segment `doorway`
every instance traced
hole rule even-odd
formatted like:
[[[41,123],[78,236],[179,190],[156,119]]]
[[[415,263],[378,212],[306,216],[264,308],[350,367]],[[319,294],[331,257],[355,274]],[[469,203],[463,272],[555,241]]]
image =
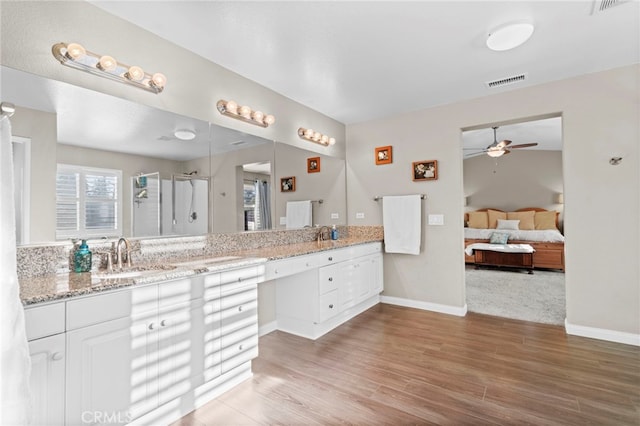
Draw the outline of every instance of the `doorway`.
[[[16,241],[17,245],[29,244],[30,240],[30,190],[31,184],[30,180],[31,172],[31,139],[17,136],[13,136],[12,140],[14,175],[14,203],[15,209]]]

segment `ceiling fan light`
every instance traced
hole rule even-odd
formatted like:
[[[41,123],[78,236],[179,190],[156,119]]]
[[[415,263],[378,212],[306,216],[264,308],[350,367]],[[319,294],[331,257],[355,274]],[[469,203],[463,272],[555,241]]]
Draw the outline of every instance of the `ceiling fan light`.
[[[504,51],[512,49],[525,43],[531,36],[533,34],[534,28],[533,24],[526,22],[514,22],[499,27],[492,31],[488,36],[486,42],[488,48],[495,51]]]
[[[487,150],[487,155],[493,158],[497,158],[505,154],[506,151],[502,150],[489,150],[488,152]]]

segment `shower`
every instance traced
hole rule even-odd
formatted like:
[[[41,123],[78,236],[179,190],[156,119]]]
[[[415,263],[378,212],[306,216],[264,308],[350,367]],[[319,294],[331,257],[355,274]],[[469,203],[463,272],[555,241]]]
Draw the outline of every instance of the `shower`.
[[[208,180],[208,177],[199,177],[196,169],[195,171],[172,175],[172,224],[177,226],[176,211],[176,180],[185,180],[189,181],[191,189],[191,194],[187,219],[189,223],[192,223],[198,219],[198,214],[195,210],[196,200],[196,186],[194,180]]]

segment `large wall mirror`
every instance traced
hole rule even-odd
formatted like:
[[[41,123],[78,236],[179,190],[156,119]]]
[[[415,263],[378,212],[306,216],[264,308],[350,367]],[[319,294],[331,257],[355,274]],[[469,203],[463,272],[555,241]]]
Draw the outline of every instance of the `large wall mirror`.
[[[119,98],[1,66],[3,100],[17,105],[16,114],[11,118],[15,165],[17,241],[19,245],[49,243],[82,237],[97,238],[102,236],[151,237],[277,229],[285,229],[286,202],[294,200],[323,200],[323,204],[313,204],[313,224],[346,224],[345,159],[335,158],[135,103]],[[296,191],[282,193],[280,189],[281,176],[297,176]],[[320,173],[307,173],[307,158],[320,157]]]

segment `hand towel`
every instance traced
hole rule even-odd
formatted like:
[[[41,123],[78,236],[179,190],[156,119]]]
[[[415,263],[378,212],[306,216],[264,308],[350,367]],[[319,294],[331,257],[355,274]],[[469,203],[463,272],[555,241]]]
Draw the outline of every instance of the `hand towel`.
[[[421,234],[421,195],[408,195],[406,196],[383,196],[383,216],[384,234],[385,252],[390,253],[399,253],[417,255],[420,253]]]
[[[16,244],[13,177],[13,163],[11,133],[11,126],[8,116],[0,117],[0,185],[2,196],[0,200],[0,227],[2,238],[0,238],[0,330],[1,345],[0,364],[0,425],[28,424],[30,399],[29,388],[29,378],[31,366],[24,319],[24,311],[19,295],[16,261]]]
[[[311,227],[312,225],[312,205],[310,200],[303,201],[287,202],[286,207],[286,229],[295,229],[302,228],[306,226]]]

